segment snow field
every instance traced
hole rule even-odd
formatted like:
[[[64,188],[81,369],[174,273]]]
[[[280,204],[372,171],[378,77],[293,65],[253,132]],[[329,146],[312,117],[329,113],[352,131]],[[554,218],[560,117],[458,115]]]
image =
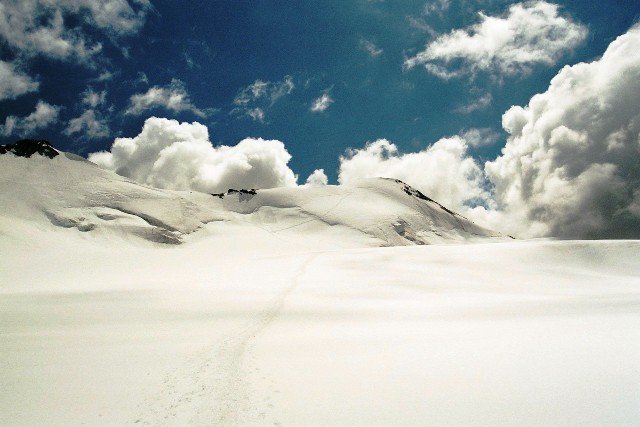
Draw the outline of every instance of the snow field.
[[[0,425],[65,425],[86,423],[92,425],[523,425],[635,425],[640,419],[640,399],[636,391],[640,380],[640,267],[637,263],[640,241],[577,242],[545,241],[411,247],[351,249],[302,248],[260,229],[245,229],[233,237],[215,234],[172,249],[126,246],[117,240],[98,245],[82,236],[63,245],[58,234],[39,248],[3,245],[2,292],[1,375],[7,383],[0,395]]]

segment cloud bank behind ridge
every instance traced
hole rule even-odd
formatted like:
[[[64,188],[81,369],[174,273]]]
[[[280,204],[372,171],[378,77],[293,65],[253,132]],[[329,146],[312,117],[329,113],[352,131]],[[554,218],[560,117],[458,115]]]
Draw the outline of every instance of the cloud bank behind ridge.
[[[503,115],[503,127],[510,135],[501,155],[495,160],[487,163],[485,169],[488,177],[495,186],[495,197],[503,211],[502,217],[527,224],[526,234],[573,238],[640,237],[640,96],[640,26],[636,26],[614,41],[599,60],[564,67],[552,80],[546,92],[534,96],[526,107],[514,106]]]
[[[339,183],[350,184],[361,178],[377,176],[399,178],[440,202],[483,225],[521,237],[554,236],[564,238],[640,238],[640,87],[640,26],[635,26],[612,42],[602,57],[592,62],[566,66],[553,78],[547,90],[532,97],[527,106],[513,106],[503,114],[503,128],[509,134],[506,145],[496,159],[480,165],[468,152],[469,148],[494,141],[497,136],[471,132],[442,139],[417,153],[400,153],[396,145],[384,139],[369,142],[362,148],[349,149],[340,159]],[[248,138],[233,146],[212,147],[207,128],[199,123],[179,123],[174,120],[150,118],[139,135],[133,138],[117,138],[109,152],[94,153],[88,158],[102,166],[146,184],[167,188],[218,192],[232,187],[263,188],[297,185],[297,177],[287,164],[291,157],[281,141]],[[307,184],[323,185],[327,182],[325,173],[316,170]]]
[[[213,147],[209,139],[208,129],[200,123],[180,123],[175,120],[152,117],[147,119],[140,134],[133,138],[117,138],[108,152],[104,151],[90,154],[89,160],[105,168],[145,184],[168,189],[190,189],[206,192],[220,192],[232,188],[266,188],[296,186],[297,178],[287,164],[291,158],[281,141],[248,138],[241,141],[235,146]]]

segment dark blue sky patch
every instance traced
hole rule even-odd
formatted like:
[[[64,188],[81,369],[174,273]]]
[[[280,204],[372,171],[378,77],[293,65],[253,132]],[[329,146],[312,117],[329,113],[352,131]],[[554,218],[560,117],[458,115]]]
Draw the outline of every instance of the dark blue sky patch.
[[[392,1],[202,1],[152,1],[152,7],[142,8],[139,2],[129,2],[139,14],[139,29],[122,34],[95,25],[100,17],[63,10],[70,35],[85,39],[89,45],[100,43],[102,49],[82,59],[74,55],[56,59],[34,48],[16,45],[12,40],[0,37],[0,59],[18,66],[40,84],[38,90],[0,101],[0,126],[11,116],[27,117],[39,100],[61,107],[58,119],[45,127],[9,132],[5,125],[0,133],[2,143],[9,143],[24,137],[47,138],[60,149],[83,154],[109,148],[116,137],[138,135],[145,120],[152,115],[206,124],[213,144],[234,145],[247,136],[282,140],[293,157],[289,165],[303,179],[315,169],[323,167],[332,183],[336,181],[339,157],[348,147],[361,148],[367,142],[386,137],[404,153],[422,150],[441,138],[476,128],[491,129],[501,137],[493,144],[470,148],[471,154],[482,160],[496,158],[508,135],[501,128],[501,115],[513,105],[526,105],[533,94],[545,91],[550,80],[562,66],[598,58],[614,38],[624,33],[640,17],[640,4],[634,1],[614,0],[591,2],[567,0],[559,2],[559,15],[588,28],[587,40],[560,54],[554,64],[532,64],[530,74],[506,76],[498,81],[488,73],[443,80],[420,65],[407,70],[403,62],[419,53],[438,36],[479,23],[479,11],[489,16],[505,16],[512,2],[452,0],[448,2]],[[145,95],[152,89],[168,89],[176,79],[181,84],[193,109],[173,109],[160,101],[135,114],[128,113],[133,95]],[[252,104],[253,115],[238,110],[237,95],[258,81],[278,86],[289,77],[294,88],[273,100],[266,98]],[[84,132],[69,132],[70,123],[91,108],[110,132],[93,137]],[[81,101],[85,91],[106,92],[103,103],[90,108]],[[313,104],[325,93],[333,101],[322,111],[312,111]]]

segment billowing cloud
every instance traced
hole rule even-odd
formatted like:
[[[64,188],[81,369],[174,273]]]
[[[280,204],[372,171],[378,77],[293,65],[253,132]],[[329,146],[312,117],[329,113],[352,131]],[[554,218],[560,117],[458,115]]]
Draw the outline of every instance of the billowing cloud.
[[[73,58],[82,62],[87,60],[102,49],[102,45],[90,35],[97,30],[113,39],[135,33],[141,28],[151,7],[149,0],[58,0],[54,1],[44,0],[8,0],[0,3],[0,36],[9,48],[24,57],[31,57],[39,55],[64,60]],[[74,26],[70,26],[69,22],[74,22]]]
[[[309,111],[317,113],[324,112],[334,101],[332,97],[330,96],[329,91],[325,91],[324,93],[313,102]]]
[[[401,154],[396,146],[387,140],[382,139],[369,143],[362,149],[351,149],[340,159],[339,178],[340,184],[353,184],[364,178],[375,177],[385,177],[403,180],[449,208],[460,210],[467,204],[485,204],[490,202],[490,195],[484,190],[483,175],[481,168],[471,157],[467,156],[467,145],[460,136],[441,139],[426,149],[416,153]]]
[[[308,177],[306,181],[305,186],[312,187],[317,187],[324,186],[328,184],[328,178],[323,169],[317,169]]]
[[[0,60],[0,101],[8,99],[15,99],[20,96],[27,93],[33,92],[38,90],[39,84],[26,74],[18,70],[14,64]]]
[[[560,15],[558,6],[544,1],[534,1],[511,5],[504,16],[489,16],[479,13],[480,22],[465,29],[459,29],[438,37],[429,43],[423,51],[405,61],[405,67],[412,68],[418,65],[424,65],[427,70],[440,78],[447,79],[467,75],[472,77],[481,71],[490,73],[494,78],[526,74],[537,64],[552,65],[564,54],[577,46],[586,38],[587,31],[586,27]]]
[[[8,136],[14,135],[20,137],[25,137],[32,136],[38,130],[44,129],[57,122],[61,107],[52,105],[41,100],[37,104],[34,111],[26,117],[8,116],[5,120],[4,125],[0,126],[1,135]]]
[[[289,94],[294,90],[295,86],[292,76],[285,76],[284,80],[274,82],[258,80],[238,92],[233,101],[234,107],[232,114],[251,117],[254,121],[265,122],[265,111],[280,99]]]
[[[162,188],[175,189],[190,189],[206,192],[221,192],[231,188],[267,188],[293,186],[297,186],[297,177],[287,165],[291,157],[281,141],[246,138],[234,146],[225,146],[213,147],[209,139],[208,129],[200,123],[180,123],[174,120],[153,117],[146,120],[141,133],[133,138],[117,138],[110,149],[112,150],[89,154],[89,160],[103,167],[142,183]]]
[[[502,215],[493,214],[493,219],[504,224],[507,220],[513,231],[525,236],[546,235],[568,238],[615,237],[640,237],[640,117],[640,25],[612,42],[600,60],[565,67],[555,76],[546,92],[534,96],[526,107],[514,106],[503,115],[503,127],[511,134],[501,156],[486,165],[486,173],[495,186],[496,199],[502,210]]]
[[[461,132],[461,136],[443,139],[419,153],[400,154],[396,146],[385,140],[378,140],[359,150],[351,150],[341,161],[339,179],[341,183],[350,183],[363,177],[382,176],[402,179],[435,199],[483,225],[521,237],[552,236],[562,238],[640,238],[640,85],[640,24],[611,43],[602,57],[594,62],[566,66],[553,78],[547,91],[534,96],[526,107],[514,106],[503,115],[503,127],[510,135],[499,157],[484,164],[484,170],[465,152],[468,145],[480,146],[495,141],[497,134],[489,129],[472,129]]]
[[[183,82],[177,79],[172,79],[171,83],[165,87],[157,86],[151,87],[147,92],[135,94],[130,97],[129,106],[125,113],[131,115],[137,115],[149,110],[160,107],[173,112],[190,111],[199,116],[204,117],[205,113],[193,105]]]

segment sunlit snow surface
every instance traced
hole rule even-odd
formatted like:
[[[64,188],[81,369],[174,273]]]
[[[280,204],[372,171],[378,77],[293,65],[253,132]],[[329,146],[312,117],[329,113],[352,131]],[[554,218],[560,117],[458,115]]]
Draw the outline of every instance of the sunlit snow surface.
[[[117,178],[81,161],[59,157],[58,163],[0,158],[0,425],[280,425],[285,426],[532,425],[639,425],[640,414],[640,241],[513,241],[464,223],[463,232],[445,216],[419,219],[409,195],[394,192],[394,181],[368,182],[358,189],[328,188],[258,191],[258,195],[215,196],[154,190]],[[443,245],[407,246],[416,243],[415,236]]]

